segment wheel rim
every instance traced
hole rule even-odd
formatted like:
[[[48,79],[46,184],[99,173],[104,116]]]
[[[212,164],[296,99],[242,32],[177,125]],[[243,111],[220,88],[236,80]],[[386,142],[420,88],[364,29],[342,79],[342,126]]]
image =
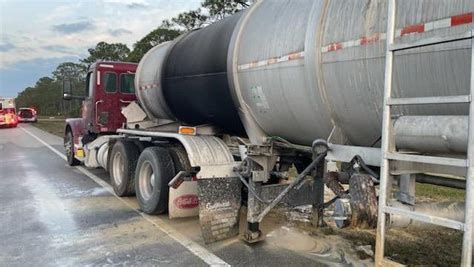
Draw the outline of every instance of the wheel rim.
[[[155,177],[151,164],[148,162],[144,162],[141,167],[139,171],[139,189],[142,196],[145,201],[147,201],[151,199],[153,192],[154,187]]]
[[[120,185],[123,183],[124,163],[123,157],[121,153],[122,152],[118,152],[114,155],[112,163],[113,165],[112,169],[113,179],[116,185]]]
[[[72,135],[69,131],[67,135],[66,134],[65,148],[67,157],[70,158],[72,157],[72,142],[73,144],[72,139]]]

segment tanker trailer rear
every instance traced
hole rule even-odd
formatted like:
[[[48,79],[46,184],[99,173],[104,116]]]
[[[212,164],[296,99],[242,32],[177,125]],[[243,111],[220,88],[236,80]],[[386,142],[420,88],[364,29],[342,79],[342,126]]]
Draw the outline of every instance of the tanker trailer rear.
[[[378,183],[378,168],[382,159],[379,147],[382,120],[387,6],[383,1],[311,1],[264,1],[258,2],[245,11],[200,30],[191,32],[174,41],[154,48],[141,60],[135,79],[139,104],[133,103],[124,111],[127,121],[126,127],[118,131],[122,138],[137,138],[146,148],[148,159],[140,160],[135,173],[136,187],[140,205],[147,212],[148,203],[163,205],[165,198],[157,199],[156,191],[167,192],[165,185],[178,186],[180,181],[198,179],[199,213],[205,241],[215,241],[238,233],[237,224],[241,185],[246,193],[248,229],[244,237],[248,242],[261,239],[259,224],[265,215],[281,201],[291,205],[313,204],[314,223],[321,223],[321,210],[326,206],[323,202],[323,181],[342,199],[352,196],[352,201],[364,202],[363,209],[339,200],[343,212],[352,209],[352,225],[374,226],[377,218],[374,183]],[[397,97],[468,95],[469,84],[471,44],[469,39],[455,43],[444,43],[400,52],[394,67],[394,90]],[[467,141],[467,120],[468,108],[466,104],[416,105],[397,109],[400,118],[395,125],[398,148],[433,155],[466,153]],[[474,3],[468,0],[416,1],[398,1],[397,26],[397,43],[462,33],[471,30]],[[343,171],[324,174],[324,160],[345,162]],[[178,163],[166,155],[171,147],[180,147],[185,164]],[[174,177],[155,168],[172,166],[171,161],[182,170]],[[459,132],[443,131],[433,120],[444,121]],[[287,171],[293,164],[300,174],[295,178],[288,177]],[[447,170],[423,165],[423,172],[442,172]],[[432,128],[417,132],[413,122],[419,122]],[[340,182],[351,184],[350,194],[340,190]],[[448,171],[465,177],[465,170],[454,169]],[[344,219],[339,225],[348,225]]]

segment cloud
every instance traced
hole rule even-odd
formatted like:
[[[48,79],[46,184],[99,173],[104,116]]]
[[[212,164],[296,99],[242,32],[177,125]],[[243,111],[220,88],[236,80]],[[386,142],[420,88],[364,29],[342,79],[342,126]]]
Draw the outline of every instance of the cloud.
[[[116,37],[126,34],[131,34],[132,32],[126,29],[122,28],[117,28],[119,29],[111,29],[107,31],[113,36]]]
[[[72,51],[71,51],[70,47],[69,47],[62,45],[45,45],[41,47],[41,48],[48,51],[64,53],[65,54],[70,54],[74,52]]]
[[[181,12],[199,7],[202,0],[98,0],[60,1],[54,0],[42,1],[40,5],[25,5],[19,8],[15,1],[10,0],[11,5],[0,4],[2,11],[0,17],[0,93],[2,96],[4,88],[11,91],[11,96],[16,91],[34,83],[38,77],[50,74],[58,64],[64,61],[78,60],[88,56],[87,48],[94,47],[99,41],[105,41],[109,43],[123,43],[130,47],[157,27],[163,19],[168,19]],[[140,5],[147,7],[140,9]],[[7,84],[1,82],[8,80]]]
[[[102,2],[107,3],[119,4],[128,5],[126,6],[134,4],[148,5],[147,1],[145,0],[102,0]]]
[[[144,9],[150,6],[150,4],[145,0],[101,0],[101,2],[107,5],[113,4],[111,5],[113,5],[125,7],[129,9]]]
[[[143,9],[147,7],[148,7],[148,5],[143,3],[130,3],[126,5],[128,7],[126,8],[133,9]]]
[[[6,52],[11,50],[17,47],[14,44],[7,42],[3,43],[0,43],[0,52]]]
[[[85,31],[90,30],[95,28],[95,26],[92,22],[88,21],[81,21],[83,22],[68,23],[53,25],[52,29],[57,32],[65,34],[71,34]]]

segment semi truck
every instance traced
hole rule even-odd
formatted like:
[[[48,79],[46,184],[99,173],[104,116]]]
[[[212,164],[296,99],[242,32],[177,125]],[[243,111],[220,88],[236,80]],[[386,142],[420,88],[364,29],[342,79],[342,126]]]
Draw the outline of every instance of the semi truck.
[[[385,220],[396,220],[397,216],[385,216],[388,211],[408,214],[410,218],[431,221],[427,214],[417,217],[413,181],[419,173],[455,175],[467,179],[466,191],[472,189],[472,173],[467,171],[472,158],[472,135],[469,131],[470,109],[472,35],[474,2],[468,0],[412,1],[364,1],[262,0],[245,10],[204,28],[186,33],[175,40],[155,46],[138,63],[99,62],[91,66],[87,79],[88,96],[84,98],[82,118],[66,120],[64,141],[69,165],[83,164],[108,170],[115,193],[120,196],[136,195],[141,210],[149,214],[169,212],[171,217],[198,216],[205,242],[213,242],[239,234],[239,216],[242,205],[246,205],[247,227],[241,231],[244,241],[256,242],[263,238],[259,223],[277,205],[313,205],[312,221],[315,226],[323,225],[323,211],[330,205],[335,206],[335,219],[338,226],[376,227],[385,232]],[[388,201],[377,199],[376,188],[380,182],[386,185],[387,174],[397,179],[396,194],[388,193]],[[330,202],[323,201],[325,185],[337,195]],[[466,207],[466,230],[472,227],[472,208]],[[70,85],[66,81],[64,96],[68,99],[79,98],[70,94]],[[386,133],[387,128],[393,133],[394,143],[388,146]],[[392,149],[391,168],[387,168],[387,147]],[[290,175],[289,169],[295,167],[298,175]],[[398,46],[395,61],[391,49]],[[387,92],[392,92],[394,98],[387,100]],[[387,106],[393,107],[392,113],[387,113]],[[348,191],[340,184],[349,184]]]
[[[0,97],[0,127],[16,127],[18,123],[17,117],[16,114],[16,109],[15,100],[14,98]]]

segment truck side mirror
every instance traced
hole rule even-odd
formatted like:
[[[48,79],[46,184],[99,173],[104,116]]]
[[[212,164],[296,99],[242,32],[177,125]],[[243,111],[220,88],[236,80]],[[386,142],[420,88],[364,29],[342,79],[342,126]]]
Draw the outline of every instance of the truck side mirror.
[[[62,87],[63,93],[63,99],[66,100],[71,100],[75,99],[79,100],[83,100],[86,98],[83,96],[77,96],[73,95],[74,87],[74,85],[72,81],[67,79],[65,80],[63,80],[63,89]]]
[[[72,94],[72,84],[71,80],[63,80],[63,84],[62,88],[63,92],[63,99],[66,100],[71,100],[73,99]]]
[[[67,101],[72,100],[72,96],[70,94],[64,93],[63,95],[63,99],[65,100],[69,100]]]

